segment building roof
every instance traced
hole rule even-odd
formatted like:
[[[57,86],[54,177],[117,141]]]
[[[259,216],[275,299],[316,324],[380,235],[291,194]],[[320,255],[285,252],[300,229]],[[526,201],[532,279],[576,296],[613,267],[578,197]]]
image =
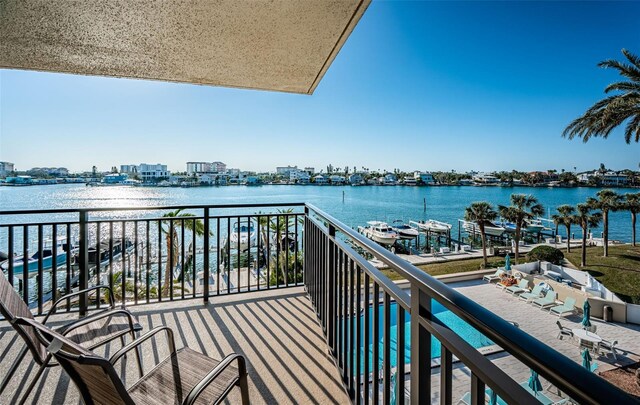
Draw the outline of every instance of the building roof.
[[[368,6],[371,0],[305,1],[276,0],[267,2],[230,0],[187,2],[144,0],[86,0],[79,2],[65,2],[8,0],[0,2],[0,67],[8,68],[145,79],[312,94],[321,79]]]

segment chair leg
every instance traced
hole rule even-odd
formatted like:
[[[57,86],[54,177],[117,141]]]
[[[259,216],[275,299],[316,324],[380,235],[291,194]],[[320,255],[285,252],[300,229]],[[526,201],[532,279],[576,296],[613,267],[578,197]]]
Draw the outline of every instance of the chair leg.
[[[28,349],[25,345],[14,361],[3,380],[0,386],[0,395],[4,391],[9,381],[21,363],[25,356],[28,350]]]
[[[20,405],[24,405],[34,387],[39,380],[43,372],[51,359],[52,355],[50,353],[33,377],[31,382],[25,391],[21,399],[18,403]]]
[[[244,373],[241,377],[239,381],[239,385],[241,393],[242,405],[248,405],[250,404],[248,387],[248,378],[247,373]]]
[[[142,363],[140,354],[139,347],[135,347],[134,349],[139,371],[140,379],[144,376]],[[136,340],[136,336],[134,331],[131,332],[132,341]]]

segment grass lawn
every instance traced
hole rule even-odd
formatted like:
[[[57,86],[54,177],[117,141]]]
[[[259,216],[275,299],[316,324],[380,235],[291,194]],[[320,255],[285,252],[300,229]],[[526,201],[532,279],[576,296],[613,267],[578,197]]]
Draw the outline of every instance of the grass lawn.
[[[480,270],[483,262],[482,258],[459,260],[422,265],[416,266],[420,269],[433,276]],[[504,265],[504,257],[492,257],[488,257],[489,268],[496,268]],[[405,278],[390,270],[383,270],[383,273],[393,280],[397,280]]]
[[[633,247],[629,245],[609,246],[609,257],[603,257],[603,247],[589,247],[587,250],[587,265],[583,268],[579,266],[581,259],[581,248],[572,248],[571,254],[564,251],[566,260],[567,259],[578,268],[587,271],[610,290],[615,293],[628,302],[640,303],[640,246]]]

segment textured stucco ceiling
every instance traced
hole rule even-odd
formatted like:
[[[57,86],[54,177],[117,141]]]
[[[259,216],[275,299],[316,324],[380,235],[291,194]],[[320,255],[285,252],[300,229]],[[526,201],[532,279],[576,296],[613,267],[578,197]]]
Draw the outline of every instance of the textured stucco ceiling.
[[[9,68],[148,79],[311,94],[368,6],[371,0],[203,0],[189,1],[167,0],[0,0],[0,67]]]

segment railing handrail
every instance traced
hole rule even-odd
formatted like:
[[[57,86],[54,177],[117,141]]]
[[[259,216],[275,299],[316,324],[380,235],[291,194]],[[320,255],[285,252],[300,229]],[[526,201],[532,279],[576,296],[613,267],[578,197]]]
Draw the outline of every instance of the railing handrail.
[[[339,220],[310,204],[306,204],[307,209],[328,222],[338,230],[350,238],[355,243],[368,250],[376,257],[404,277],[411,283],[427,293],[446,308],[469,323],[473,327],[537,372],[561,390],[582,403],[635,403],[627,393],[609,383],[547,345],[511,324],[465,296],[366,238]]]
[[[266,208],[289,207],[304,207],[305,203],[295,202],[297,203],[253,203],[231,204],[211,204],[152,206],[122,207],[109,208],[101,207],[89,208],[91,207],[77,208],[54,209],[34,210],[4,210],[0,211],[0,216],[11,215],[53,214],[63,214],[85,212],[98,212],[121,211],[148,211],[152,210],[199,209],[225,209],[248,208]]]

